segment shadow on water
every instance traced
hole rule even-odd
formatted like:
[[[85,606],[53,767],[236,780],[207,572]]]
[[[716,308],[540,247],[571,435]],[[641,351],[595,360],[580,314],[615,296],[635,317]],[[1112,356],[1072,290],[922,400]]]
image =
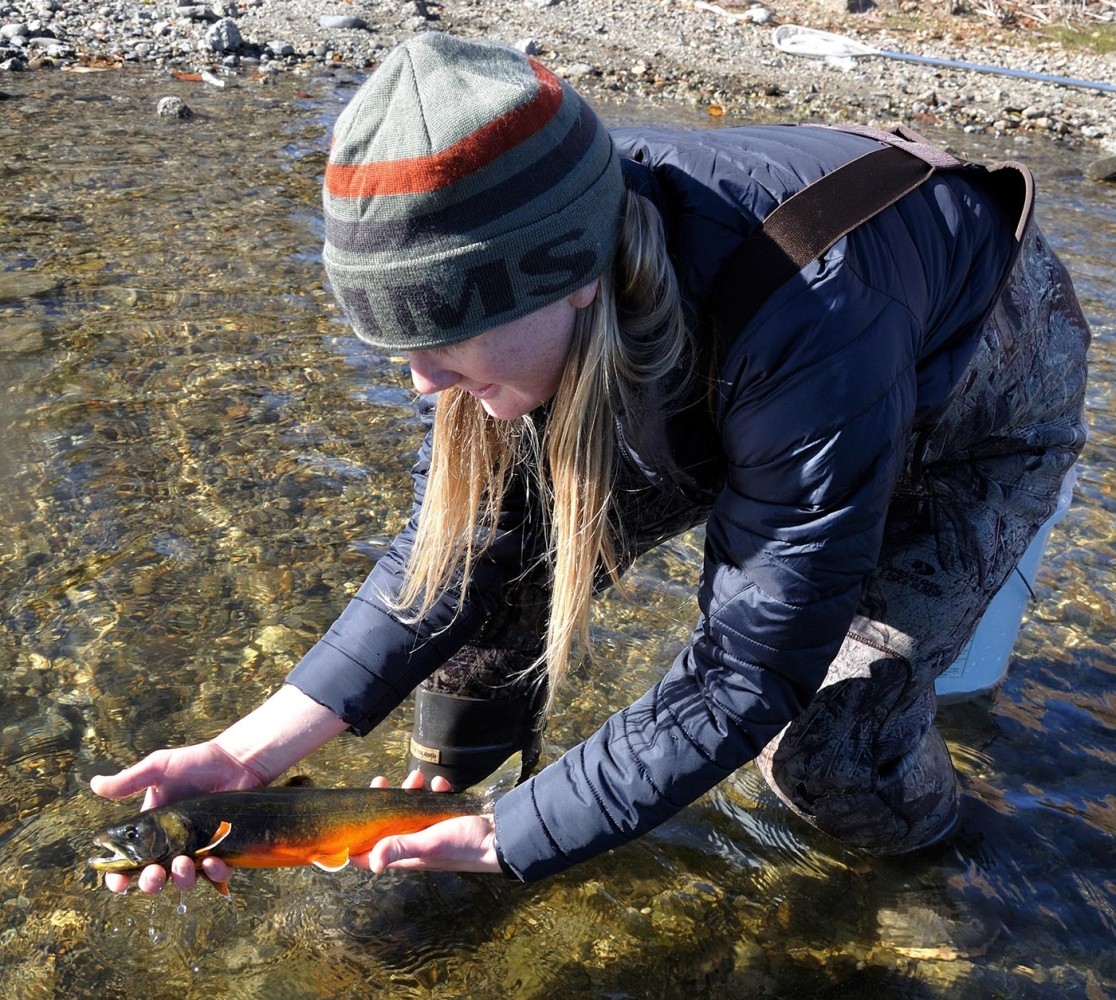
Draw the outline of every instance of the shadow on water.
[[[355,343],[321,285],[318,198],[328,125],[357,82],[342,76],[247,82],[226,91],[132,74],[38,74],[15,79],[0,112],[0,432],[0,648],[6,676],[0,723],[0,958],[7,995],[18,997],[685,997],[1101,998],[1116,990],[1116,845],[1113,555],[1114,381],[1116,192],[1081,180],[1085,154],[1047,144],[941,136],[974,157],[1025,159],[1040,177],[1040,221],[1072,269],[1096,336],[1089,401],[1092,430],[1075,505],[1055,533],[1007,683],[985,702],[942,709],[941,723],[966,784],[966,818],[958,839],[935,855],[901,862],[859,859],[787,816],[753,771],[746,768],[648,838],[547,883],[524,887],[475,876],[391,876],[287,870],[235,875],[232,904],[210,893],[110,896],[84,870],[91,832],[121,811],[87,792],[87,779],[158,747],[205,739],[260,701],[334,618],[402,522],[416,430],[402,366]],[[579,674],[547,737],[557,755],[649,684],[689,633],[702,538],[691,533],[650,554],[632,571],[633,602],[607,597],[599,608],[597,661]],[[402,774],[407,711],[365,740],[340,739],[305,763],[320,784],[361,784],[373,773]],[[158,119],[153,106],[165,94],[179,94],[197,111],[190,121]],[[659,119],[654,109],[602,108],[614,122]]]

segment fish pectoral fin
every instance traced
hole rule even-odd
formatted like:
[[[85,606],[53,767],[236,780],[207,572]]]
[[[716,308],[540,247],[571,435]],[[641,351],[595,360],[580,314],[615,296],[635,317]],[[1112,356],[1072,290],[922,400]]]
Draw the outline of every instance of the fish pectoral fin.
[[[316,867],[323,871],[332,872],[340,871],[349,864],[349,852],[347,847],[339,851],[332,854],[320,855],[314,858],[311,863]]]
[[[229,898],[230,894],[227,880],[218,881],[206,875],[203,870],[201,873],[206,880],[223,896]]]
[[[214,833],[212,838],[209,843],[194,852],[195,857],[203,855],[211,851],[227,837],[231,833],[232,825],[229,821],[221,821]]]

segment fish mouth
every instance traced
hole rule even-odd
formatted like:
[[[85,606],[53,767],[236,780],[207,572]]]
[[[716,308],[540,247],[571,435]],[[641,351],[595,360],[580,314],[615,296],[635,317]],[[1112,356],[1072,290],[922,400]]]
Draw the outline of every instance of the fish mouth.
[[[97,839],[93,843],[98,847],[112,852],[110,856],[90,857],[87,864],[94,869],[100,871],[112,872],[133,870],[141,866],[141,862],[131,856],[123,849],[114,844]]]

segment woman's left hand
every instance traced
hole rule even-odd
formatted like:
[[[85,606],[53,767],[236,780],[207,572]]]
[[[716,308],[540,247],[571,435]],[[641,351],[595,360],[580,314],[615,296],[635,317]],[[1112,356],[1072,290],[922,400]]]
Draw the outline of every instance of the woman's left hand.
[[[455,871],[500,874],[501,870],[496,854],[494,820],[490,814],[458,817],[443,821],[417,833],[389,836],[377,842],[369,854],[352,858],[354,865],[380,874],[389,869]],[[415,770],[403,782],[402,787],[412,789],[425,787],[422,772]],[[443,778],[437,777],[431,781],[431,792],[450,792],[452,786]],[[386,778],[378,777],[372,783],[372,787],[389,787]]]

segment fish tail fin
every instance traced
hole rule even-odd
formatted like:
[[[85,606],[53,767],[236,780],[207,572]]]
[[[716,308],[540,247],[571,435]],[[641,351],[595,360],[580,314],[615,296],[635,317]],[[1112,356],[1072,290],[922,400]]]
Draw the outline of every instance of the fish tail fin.
[[[483,787],[479,789],[480,797],[484,803],[486,810],[491,810],[497,800],[527,777],[523,752],[517,750],[493,773]]]

